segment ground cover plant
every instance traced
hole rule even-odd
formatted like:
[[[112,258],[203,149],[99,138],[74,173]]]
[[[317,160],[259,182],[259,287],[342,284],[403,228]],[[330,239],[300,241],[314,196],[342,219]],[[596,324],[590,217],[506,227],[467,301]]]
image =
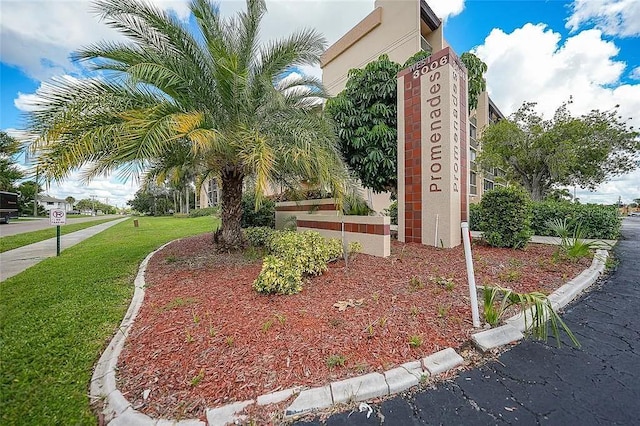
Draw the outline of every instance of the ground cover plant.
[[[0,283],[0,361],[0,423],[40,425],[51,424],[97,424],[96,418],[91,410],[87,393],[93,367],[124,315],[133,293],[133,280],[140,262],[147,254],[167,241],[208,231],[215,227],[215,219],[208,217],[185,219],[140,217],[138,229],[133,226],[131,221],[125,221],[61,253],[60,257],[47,259],[22,273]],[[175,305],[188,305],[191,301],[185,300]]]
[[[11,250],[48,239],[56,237],[56,226],[52,226],[46,229],[9,236],[4,237],[0,237],[0,253]],[[76,223],[71,222],[65,225],[61,225],[61,235],[64,235],[103,223],[118,219],[116,218],[110,218],[93,221]]]
[[[468,341],[472,329],[463,248],[441,249],[414,244],[392,243],[392,255],[385,259],[359,254],[345,265],[344,261],[332,262],[321,275],[306,278],[299,293],[292,295],[264,295],[255,291],[252,284],[262,269],[262,257],[246,253],[217,254],[210,238],[205,235],[173,243],[152,258],[147,271],[147,290],[145,301],[120,358],[117,384],[133,405],[151,416],[166,418],[203,418],[204,407],[215,407],[296,386],[322,386],[329,382],[375,371],[380,372],[448,347],[459,348]],[[521,251],[475,244],[474,255],[478,285],[510,287],[516,293],[540,292],[547,295],[591,264],[587,258],[574,262],[552,257],[556,247],[531,244]],[[267,238],[261,230],[249,231],[249,240],[261,241]],[[151,391],[147,399],[142,398],[145,390]]]

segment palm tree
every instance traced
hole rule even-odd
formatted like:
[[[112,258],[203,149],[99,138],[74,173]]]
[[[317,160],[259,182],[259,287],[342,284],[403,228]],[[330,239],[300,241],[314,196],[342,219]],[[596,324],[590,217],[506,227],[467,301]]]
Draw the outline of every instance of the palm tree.
[[[291,74],[295,66],[317,63],[325,45],[324,38],[312,30],[304,30],[265,45],[258,43],[260,22],[266,12],[265,0],[246,0],[247,10],[230,19],[221,18],[217,6],[206,0],[192,0],[190,7],[198,30],[192,32],[187,25],[149,4],[131,0],[100,0],[94,5],[107,24],[121,32],[130,43],[104,42],[83,49],[75,54],[75,60],[88,61],[92,68],[102,72],[102,76],[89,79],[58,78],[44,85],[30,117],[30,130],[39,137],[31,148],[39,153],[39,166],[48,178],[61,181],[72,171],[83,167],[85,180],[115,170],[127,177],[140,175],[151,165],[160,163],[173,152],[175,145],[186,141],[195,164],[209,174],[218,175],[222,188],[222,220],[221,241],[230,248],[242,245],[243,239],[240,227],[242,190],[245,179],[251,176],[255,183],[258,203],[273,176],[292,173],[332,191],[340,199],[347,172],[337,148],[333,124],[317,107],[318,100],[326,95],[319,79]]]

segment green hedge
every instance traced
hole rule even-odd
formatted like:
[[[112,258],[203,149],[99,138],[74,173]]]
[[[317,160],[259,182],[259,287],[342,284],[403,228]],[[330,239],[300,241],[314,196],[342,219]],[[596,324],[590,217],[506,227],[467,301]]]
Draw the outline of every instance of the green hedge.
[[[475,231],[480,231],[481,213],[481,209],[480,204],[470,204],[469,209],[469,226],[470,230]]]
[[[242,207],[243,209],[241,223],[242,228],[255,227],[265,227],[275,228],[275,202],[270,199],[264,199],[258,211],[255,210],[255,195],[250,193],[242,195]]]
[[[550,201],[532,202],[531,228],[534,235],[543,236],[557,236],[549,226],[551,220],[567,220],[569,234],[572,234],[579,223],[585,234],[585,238],[594,239],[615,239],[619,237],[622,220],[615,206],[610,206],[591,204],[576,204],[568,202]],[[482,220],[482,209],[480,204],[471,204],[470,209],[469,225],[471,230],[480,231],[480,224]]]
[[[555,236],[555,234],[548,225],[550,221],[557,219],[561,220],[566,219],[569,232],[572,234],[578,224],[585,233],[585,238],[594,239],[616,239],[619,235],[622,221],[615,206],[610,206],[591,204],[576,204],[568,202],[547,201],[534,203],[533,212],[532,227],[535,235],[546,236]]]
[[[205,208],[195,209],[190,211],[189,216],[189,217],[194,218],[194,217],[213,216],[218,216],[220,211],[220,207],[207,207]]]
[[[528,242],[533,234],[530,227],[531,219],[531,201],[529,195],[519,188],[513,187],[505,187],[489,191],[483,196],[480,204],[481,208],[480,229],[483,233],[484,240],[491,246],[500,247],[523,248]]]

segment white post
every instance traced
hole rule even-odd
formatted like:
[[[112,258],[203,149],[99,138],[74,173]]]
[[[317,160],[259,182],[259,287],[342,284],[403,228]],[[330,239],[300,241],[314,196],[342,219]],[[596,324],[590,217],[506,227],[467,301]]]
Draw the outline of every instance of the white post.
[[[480,325],[477,296],[476,286],[472,258],[468,222],[462,222],[461,225],[462,235],[466,262],[466,266],[468,278],[472,315],[473,327],[479,329]]]

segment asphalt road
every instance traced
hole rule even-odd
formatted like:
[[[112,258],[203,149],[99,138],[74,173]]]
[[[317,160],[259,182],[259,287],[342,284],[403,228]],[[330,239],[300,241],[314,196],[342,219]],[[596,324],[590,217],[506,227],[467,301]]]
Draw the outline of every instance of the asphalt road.
[[[8,224],[0,224],[0,237],[8,236],[45,229],[51,227],[48,216],[47,218],[43,218],[23,220],[13,220]],[[86,216],[67,218],[67,224],[85,222],[99,220],[109,218],[121,218],[121,215],[102,215],[100,216]]]
[[[581,342],[581,348],[576,349],[565,339],[565,345],[559,349],[551,339],[548,344],[526,340],[482,367],[461,373],[456,379],[439,384],[436,388],[398,396],[375,405],[373,414],[367,419],[366,413],[346,412],[334,414],[325,421],[327,425],[488,425],[518,424],[527,425],[639,425],[640,419],[640,218],[626,218],[623,223],[623,239],[615,246],[614,253],[620,264],[613,273],[596,285],[594,289],[567,307],[563,318]],[[316,421],[295,423],[301,425],[318,425],[323,423]]]

